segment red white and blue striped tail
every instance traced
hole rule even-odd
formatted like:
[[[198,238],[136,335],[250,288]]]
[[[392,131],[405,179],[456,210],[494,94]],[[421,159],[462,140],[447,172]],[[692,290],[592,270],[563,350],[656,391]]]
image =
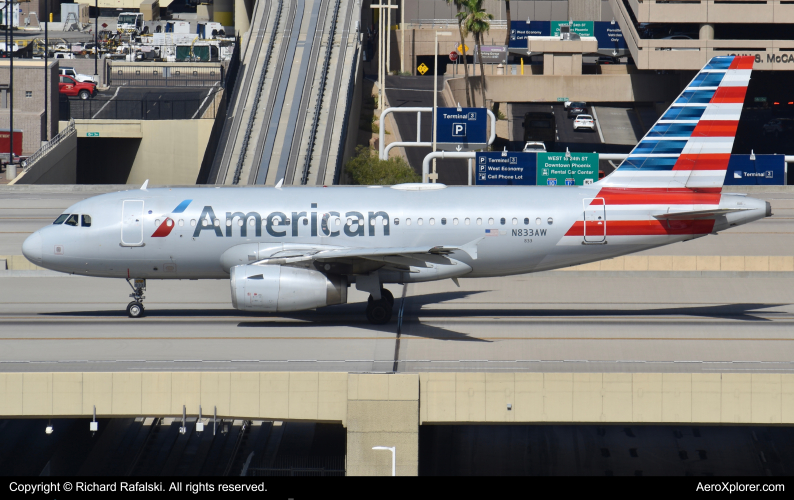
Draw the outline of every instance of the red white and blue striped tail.
[[[754,61],[754,56],[721,56],[713,58],[698,74],[614,172],[599,182],[603,187],[650,189],[687,189],[695,191],[719,191],[723,184],[733,145]]]

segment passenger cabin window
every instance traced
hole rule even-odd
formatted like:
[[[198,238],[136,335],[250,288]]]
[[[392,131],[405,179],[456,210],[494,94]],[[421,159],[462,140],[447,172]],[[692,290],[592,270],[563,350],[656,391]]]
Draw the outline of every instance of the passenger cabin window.
[[[505,225],[506,223],[506,219],[501,217],[500,222],[501,225]]]
[[[184,226],[184,220],[182,219],[181,218],[178,222],[179,227]]]
[[[476,221],[477,225],[482,225],[482,218],[478,218]]]
[[[90,227],[91,225],[91,219],[90,215],[82,215],[81,218],[81,226],[84,227]]]
[[[69,214],[62,214],[52,223],[55,225],[63,224],[66,219],[71,215]]]
[[[192,226],[196,226],[196,221],[197,220],[193,219],[190,221],[190,225]]]
[[[423,220],[424,219],[421,218],[417,219],[417,224],[421,226],[422,224],[423,226]]]
[[[78,215],[76,214],[71,214],[67,219],[64,223],[64,224],[72,226],[77,226],[78,224]]]
[[[518,223],[518,219],[513,217],[512,222],[513,225],[517,225]]]
[[[394,221],[394,225],[399,225],[399,218],[395,218]]]
[[[530,221],[529,222],[529,218],[524,218],[524,223],[525,225],[529,225]]]
[[[453,225],[457,225],[459,224],[459,220],[456,218],[454,218],[453,221]]]
[[[489,225],[493,225],[494,224],[494,220],[493,218],[489,218],[488,223]]]
[[[470,218],[466,218],[464,222],[465,222],[465,225],[470,225]]]
[[[429,222],[430,225],[434,225],[435,223],[435,219],[430,217]]]
[[[411,220],[412,219],[408,218],[406,220],[406,225],[411,225]]]

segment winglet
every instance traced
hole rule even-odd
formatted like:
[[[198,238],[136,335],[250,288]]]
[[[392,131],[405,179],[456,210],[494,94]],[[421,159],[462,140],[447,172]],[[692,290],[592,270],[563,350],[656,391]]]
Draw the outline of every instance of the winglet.
[[[467,253],[473,260],[477,260],[478,256],[477,255],[477,249],[479,242],[483,240],[484,236],[474,240],[466,244],[459,247],[459,249]]]
[[[283,184],[283,179],[284,181],[283,177],[282,179],[278,181],[278,182],[275,186],[276,189],[281,189],[281,188]]]
[[[141,187],[140,190],[146,191],[147,190],[147,186],[149,181],[147,178]]]

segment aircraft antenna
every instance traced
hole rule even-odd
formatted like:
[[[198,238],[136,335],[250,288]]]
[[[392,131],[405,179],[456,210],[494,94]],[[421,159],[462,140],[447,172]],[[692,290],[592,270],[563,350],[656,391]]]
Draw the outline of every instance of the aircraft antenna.
[[[143,184],[140,189],[145,191],[147,188],[147,186],[149,181],[147,178]]]

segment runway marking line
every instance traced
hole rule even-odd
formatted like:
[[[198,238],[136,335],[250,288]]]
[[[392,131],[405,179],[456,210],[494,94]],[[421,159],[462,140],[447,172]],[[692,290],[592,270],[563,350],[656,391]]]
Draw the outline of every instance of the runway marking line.
[[[737,341],[756,341],[760,342],[785,341],[794,341],[794,338],[738,338],[680,337],[663,338],[659,337],[491,337],[483,336],[479,337],[454,335],[447,336],[419,336],[401,337],[401,340],[457,340],[461,341],[472,340],[568,340],[579,341],[583,340],[604,341]],[[273,337],[240,337],[236,336],[220,337],[130,337],[126,336],[114,337],[10,337],[0,338],[0,341],[89,341],[104,340],[117,341],[140,340],[183,340],[187,341],[204,340],[396,340],[391,334],[385,332],[383,337],[359,337],[355,336],[337,337],[324,337],[320,336],[306,337],[283,336]]]

